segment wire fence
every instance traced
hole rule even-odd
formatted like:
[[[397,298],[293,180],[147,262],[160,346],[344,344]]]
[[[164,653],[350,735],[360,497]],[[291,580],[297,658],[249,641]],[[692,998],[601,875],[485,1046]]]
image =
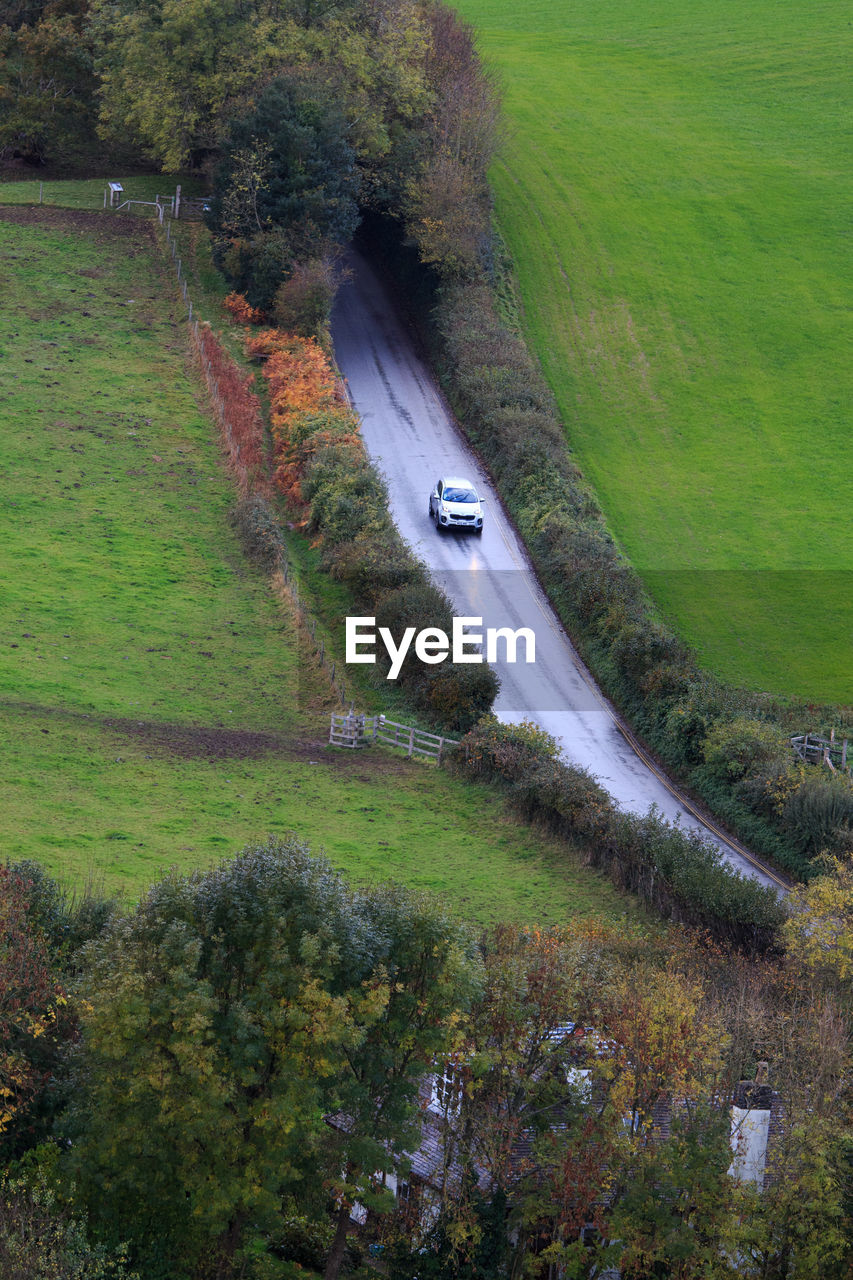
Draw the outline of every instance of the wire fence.
[[[34,180],[0,182],[0,205],[39,205],[76,210],[107,210],[157,219],[162,223],[165,217],[185,219],[201,219],[208,206],[208,198],[198,194],[196,185],[191,182],[191,194],[181,196],[181,186],[176,187],[173,193],[159,190],[151,179],[130,179],[123,183],[65,180],[50,181]]]

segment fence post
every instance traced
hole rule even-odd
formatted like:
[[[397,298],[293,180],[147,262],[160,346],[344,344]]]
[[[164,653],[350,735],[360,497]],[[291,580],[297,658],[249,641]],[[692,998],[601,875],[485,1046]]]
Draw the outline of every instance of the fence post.
[[[409,744],[407,753],[409,757],[412,757],[414,750],[414,741],[415,731],[414,726],[411,726],[409,734]]]
[[[175,217],[180,218],[181,190],[181,186],[177,184],[175,195]]]
[[[43,182],[40,181],[39,202],[41,205],[43,201]]]

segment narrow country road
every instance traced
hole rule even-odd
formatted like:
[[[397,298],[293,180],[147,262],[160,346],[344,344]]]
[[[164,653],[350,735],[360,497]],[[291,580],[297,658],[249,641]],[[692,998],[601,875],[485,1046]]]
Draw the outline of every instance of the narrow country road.
[[[368,452],[387,480],[393,517],[401,533],[427,565],[452,602],[456,614],[483,618],[483,627],[531,628],[535,634],[535,663],[525,664],[523,644],[515,665],[502,660],[493,663],[502,685],[494,710],[503,721],[533,720],[556,737],[567,760],[590,770],[623,808],[642,814],[655,804],[666,818],[709,835],[735,869],[781,888],[786,882],[704,824],[649,760],[638,751],[610,706],[586,672],[535,578],[520,540],[506,516],[482,468],[463,439],[380,280],[362,257],[351,255],[352,278],[340,290],[331,321],[335,351],[353,403],[362,420],[362,434]],[[428,515],[428,497],[437,478],[444,473],[471,478],[486,501],[483,536],[452,532],[438,533]]]

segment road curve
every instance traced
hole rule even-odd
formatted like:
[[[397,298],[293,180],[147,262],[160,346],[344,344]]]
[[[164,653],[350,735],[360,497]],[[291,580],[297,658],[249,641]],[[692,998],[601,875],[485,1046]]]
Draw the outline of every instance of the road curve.
[[[383,284],[362,256],[351,254],[351,277],[340,289],[331,319],[336,357],[361,420],[364,444],[388,483],[392,515],[400,531],[448,595],[458,616],[483,617],[483,627],[531,628],[535,635],[535,663],[526,664],[522,645],[515,665],[501,658],[493,664],[502,684],[494,711],[504,721],[534,720],[558,740],[566,760],[589,769],[620,805],[630,812],[646,813],[653,804],[669,820],[710,837],[734,869],[783,890],[788,883],[702,819],[650,760],[592,681],[537,582],[518,534],[508,519],[485,472],[462,437]],[[428,516],[428,496],[439,474],[468,476],[486,499],[484,534],[438,533]]]

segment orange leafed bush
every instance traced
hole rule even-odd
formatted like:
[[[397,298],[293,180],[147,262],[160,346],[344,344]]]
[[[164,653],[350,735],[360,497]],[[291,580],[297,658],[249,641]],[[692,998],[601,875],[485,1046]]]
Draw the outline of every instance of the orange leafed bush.
[[[337,390],[335,373],[326,355],[316,341],[268,328],[248,339],[247,350],[250,355],[265,358],[264,373],[270,390],[272,431],[275,442],[277,463],[275,478],[279,490],[296,506],[304,501],[300,482],[305,465],[316,450],[330,443],[345,444],[359,451],[363,449],[354,417]]]
[[[303,338],[273,330],[265,330],[249,339],[247,349],[250,355],[267,357],[264,372],[269,384],[272,407],[273,429],[287,428],[291,415],[331,408],[337,401],[335,375],[323,350],[313,339]]]
[[[236,321],[245,324],[258,324],[263,323],[265,317],[263,312],[251,306],[243,295],[232,291],[226,297],[223,304]]]
[[[251,357],[266,358],[282,346],[287,336],[278,330],[267,328],[258,333],[249,335],[246,341],[246,353]]]
[[[321,350],[315,346],[295,356],[289,352],[277,351],[270,356],[264,371],[269,383],[274,416],[284,423],[291,414],[325,408],[335,400],[335,378]]]

